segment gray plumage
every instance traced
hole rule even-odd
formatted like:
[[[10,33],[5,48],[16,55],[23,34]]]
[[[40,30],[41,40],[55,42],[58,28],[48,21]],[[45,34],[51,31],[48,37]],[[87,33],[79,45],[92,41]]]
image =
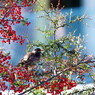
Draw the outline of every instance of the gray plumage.
[[[42,50],[40,48],[36,48],[35,50],[26,54],[20,61],[17,66],[23,66],[27,67],[33,65],[35,65],[39,60],[40,62],[41,52]]]

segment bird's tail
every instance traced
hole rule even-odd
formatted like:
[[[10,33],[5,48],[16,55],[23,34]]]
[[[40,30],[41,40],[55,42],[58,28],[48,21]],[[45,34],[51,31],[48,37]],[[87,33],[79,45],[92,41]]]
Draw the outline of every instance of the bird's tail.
[[[17,67],[25,65],[24,64],[24,62],[19,62],[17,66]]]

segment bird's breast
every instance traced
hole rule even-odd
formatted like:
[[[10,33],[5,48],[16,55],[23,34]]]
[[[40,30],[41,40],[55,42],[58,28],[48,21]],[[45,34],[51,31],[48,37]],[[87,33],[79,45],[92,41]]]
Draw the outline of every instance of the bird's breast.
[[[29,56],[27,55],[26,55],[23,57],[24,61],[27,61]]]

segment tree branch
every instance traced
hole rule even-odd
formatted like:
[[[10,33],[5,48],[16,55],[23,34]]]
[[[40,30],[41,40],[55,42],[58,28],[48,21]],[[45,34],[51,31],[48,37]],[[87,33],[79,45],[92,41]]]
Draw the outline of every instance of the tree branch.
[[[56,75],[53,76],[45,81],[44,81],[37,85],[33,87],[32,87],[25,91],[17,95],[22,95],[26,93],[39,86],[44,84],[46,82],[51,81],[51,80],[59,75],[65,71],[70,70],[70,68],[68,68],[64,70]]]
[[[94,95],[95,87],[93,87],[91,88],[84,89],[80,91],[75,91],[71,93],[67,94],[68,95],[72,95],[76,93],[76,94],[81,93],[81,95],[84,91],[92,90],[93,90],[93,94],[90,94],[92,92],[90,91],[89,94],[90,95]]]
[[[70,67],[63,70],[63,71],[53,76],[45,81],[41,82],[40,84],[36,85],[36,86],[32,87],[27,90],[17,95],[22,95],[41,85],[43,85],[45,82],[51,81],[54,78],[61,74],[64,72],[69,70],[70,71],[71,70],[71,66],[69,66]],[[92,62],[92,63],[95,62],[95,61],[89,61],[89,60],[85,61],[84,63],[89,63],[89,62]],[[78,63],[78,64],[75,65],[71,65],[73,66],[76,67],[81,64],[81,62]],[[83,91],[85,91],[84,89]],[[83,62],[82,62],[83,63]],[[95,88],[94,88],[95,89]],[[78,91],[77,92],[78,92]]]

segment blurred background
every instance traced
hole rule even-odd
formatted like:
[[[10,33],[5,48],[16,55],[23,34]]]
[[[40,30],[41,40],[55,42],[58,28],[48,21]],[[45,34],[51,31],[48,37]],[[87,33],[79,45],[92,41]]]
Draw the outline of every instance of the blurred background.
[[[60,31],[60,35],[58,32],[56,35],[58,38],[62,36],[62,35],[66,35],[69,32],[74,32],[72,31],[77,30],[76,35],[80,34],[85,35],[89,34],[87,35],[89,36],[86,36],[87,43],[84,45],[88,48],[87,49],[88,54],[94,54],[95,56],[95,34],[94,36],[95,32],[95,0],[60,0],[60,6],[59,6],[60,8],[64,6],[64,10],[63,8],[62,13],[67,12],[65,13],[69,13],[72,8],[73,16],[80,16],[84,14],[84,13],[88,15],[87,16],[91,19],[86,19],[84,23],[82,22],[77,22],[71,25],[73,27],[69,28],[65,27],[66,28],[62,28],[58,31]],[[32,24],[28,26],[24,26],[20,24],[13,26],[13,29],[17,31],[18,35],[23,35],[28,37],[28,40],[32,41],[37,40],[44,42],[43,35],[39,32],[35,30],[36,26],[38,26],[42,28],[43,28],[44,24],[46,23],[45,20],[46,19],[39,18],[37,17],[44,14],[42,12],[34,13],[35,12],[31,11],[31,8],[25,8],[23,9],[22,10],[22,14],[25,18],[29,18],[29,20],[31,23]],[[14,65],[17,65],[20,59],[25,55],[27,48],[27,42],[26,42],[22,45],[21,45],[17,43],[13,43],[9,45],[7,44],[2,44],[2,47],[6,48],[7,51],[5,52],[10,52],[10,53],[12,57],[11,63]],[[56,7],[57,3],[58,4],[57,0],[41,0],[42,3],[46,2],[46,7],[51,7],[50,4],[51,3]],[[91,78],[88,78],[89,76],[87,75],[87,83],[88,83],[92,82]],[[34,8],[37,8],[37,6],[32,6],[32,10]]]

